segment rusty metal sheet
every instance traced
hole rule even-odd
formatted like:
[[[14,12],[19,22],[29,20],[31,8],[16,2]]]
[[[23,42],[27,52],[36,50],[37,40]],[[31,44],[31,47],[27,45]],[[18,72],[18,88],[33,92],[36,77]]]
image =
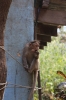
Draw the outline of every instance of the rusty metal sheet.
[[[66,25],[66,11],[62,11],[50,10],[41,9],[40,12],[38,19],[38,22],[49,24],[56,25]]]
[[[46,42],[51,42],[51,36],[49,36],[37,34],[37,40],[40,40]]]
[[[43,34],[51,36],[57,36],[57,26],[46,25],[41,23],[37,23],[37,25],[35,29],[36,31],[36,33],[41,34]]]

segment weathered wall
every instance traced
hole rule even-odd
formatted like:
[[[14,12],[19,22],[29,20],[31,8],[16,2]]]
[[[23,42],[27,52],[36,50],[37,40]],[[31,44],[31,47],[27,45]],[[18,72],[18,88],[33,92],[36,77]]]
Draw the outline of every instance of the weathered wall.
[[[35,0],[12,0],[12,1],[9,11],[6,24],[5,31],[4,43],[6,51],[7,51],[6,54],[6,58],[7,70],[7,82],[20,85],[26,86],[30,86],[32,82],[31,78],[33,77],[25,71],[23,67],[24,66],[22,66],[15,60],[18,60],[21,64],[22,62],[22,50],[25,44],[29,41],[33,40],[34,30],[34,24],[33,19],[34,21],[33,17],[34,19],[33,14],[33,7],[34,3],[32,2]],[[12,88],[7,88],[5,89],[4,100],[27,100],[28,96],[29,96],[29,90],[31,89],[23,88],[16,88],[15,86]],[[8,52],[12,55],[15,59],[13,59],[7,52]],[[11,85],[6,85],[9,86]]]

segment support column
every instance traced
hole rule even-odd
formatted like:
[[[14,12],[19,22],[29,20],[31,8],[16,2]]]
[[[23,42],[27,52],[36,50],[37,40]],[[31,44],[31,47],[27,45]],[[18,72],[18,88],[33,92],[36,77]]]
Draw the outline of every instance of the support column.
[[[12,3],[11,3],[7,19],[6,24],[5,30],[4,45],[5,43],[6,56],[7,72],[7,80],[8,84],[11,84],[11,83],[14,84],[12,88],[11,86],[12,85],[8,85],[6,86],[9,87],[5,89],[4,100],[28,100],[28,96],[29,96],[30,89],[26,88],[18,88],[19,85],[25,86],[31,86],[32,82],[32,76],[27,72],[25,70],[21,64],[22,64],[22,50],[25,44],[30,41],[33,40],[34,34],[34,17],[33,13],[34,7],[33,8],[34,4],[34,0],[12,0]],[[16,88],[15,84],[17,84],[18,85]]]

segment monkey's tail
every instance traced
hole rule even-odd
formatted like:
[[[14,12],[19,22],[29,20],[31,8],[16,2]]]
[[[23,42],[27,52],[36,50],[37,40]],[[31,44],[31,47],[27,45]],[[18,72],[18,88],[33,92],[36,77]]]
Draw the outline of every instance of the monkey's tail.
[[[34,80],[31,91],[30,92],[28,100],[31,100],[33,95],[36,84],[37,79],[38,75],[38,71],[35,71],[34,74]]]
[[[66,75],[61,71],[57,71],[57,74],[59,74],[65,78],[66,80]]]

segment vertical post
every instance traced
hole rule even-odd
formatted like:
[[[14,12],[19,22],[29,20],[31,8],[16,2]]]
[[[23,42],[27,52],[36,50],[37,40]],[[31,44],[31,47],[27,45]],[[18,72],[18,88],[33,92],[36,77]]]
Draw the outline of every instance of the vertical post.
[[[26,43],[33,40],[34,34],[34,17],[33,13],[34,7],[34,1],[32,0],[12,0],[12,3],[11,3],[7,19],[6,23],[5,32],[4,42],[5,46],[5,50],[8,52],[6,52],[6,56],[7,72],[7,81],[9,84],[9,85],[6,86],[9,88],[7,88],[5,89],[4,100],[28,100],[29,92],[30,94],[30,89],[26,88],[19,88],[15,86],[17,83],[18,87],[19,85],[26,86],[31,86],[32,84],[32,76],[26,71],[25,70],[23,67],[22,62],[22,51]],[[9,87],[11,86],[10,84],[14,84],[10,89]]]
[[[40,71],[38,71],[38,88],[41,88],[40,76]],[[41,89],[38,89],[39,100],[42,100],[41,95]]]

